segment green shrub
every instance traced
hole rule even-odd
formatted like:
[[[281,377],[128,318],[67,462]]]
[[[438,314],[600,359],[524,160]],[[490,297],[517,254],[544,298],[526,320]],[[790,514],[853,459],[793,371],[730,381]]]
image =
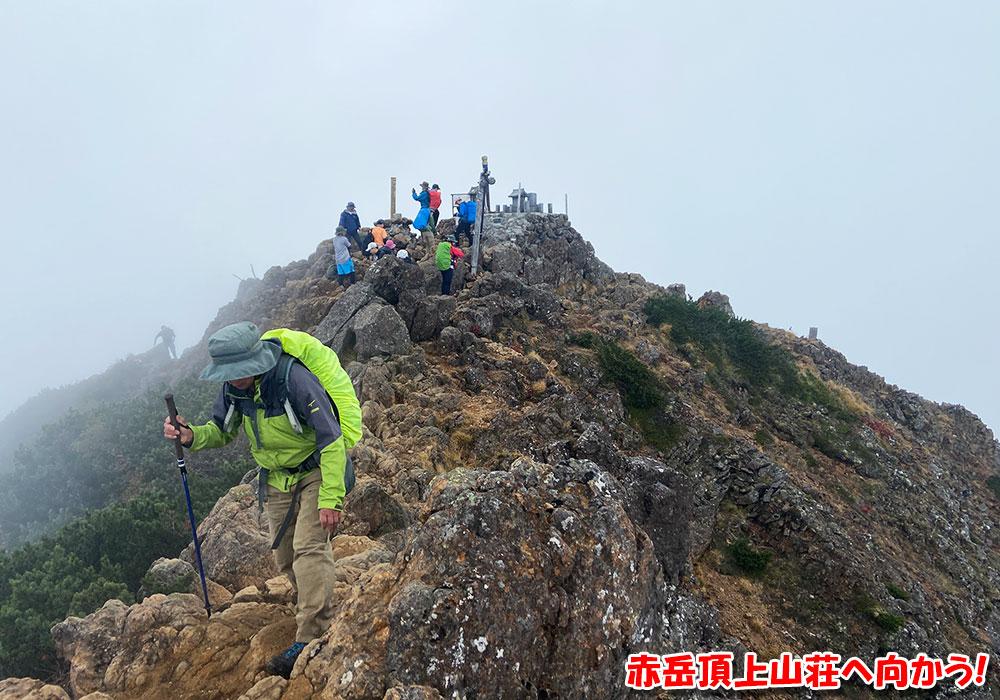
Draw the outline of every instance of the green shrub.
[[[993,492],[996,497],[1000,500],[1000,475],[995,475],[988,477],[985,483]]]
[[[911,597],[909,593],[895,584],[891,582],[886,585],[887,590],[894,598],[908,601]]]
[[[663,405],[665,399],[656,374],[644,364],[629,350],[608,339],[600,339],[597,345],[598,361],[605,379],[616,384],[623,394],[623,400],[627,408],[655,408]]]
[[[731,545],[727,551],[730,560],[737,570],[749,574],[754,575],[762,573],[766,568],[771,558],[771,553],[752,549],[746,541],[740,540]]]
[[[905,623],[905,617],[895,615],[884,610],[875,610],[872,615],[877,625],[888,632],[893,633],[902,628]]]
[[[712,307],[701,309],[696,303],[687,301],[677,295],[665,295],[648,299],[643,310],[652,325],[670,324],[670,340],[679,346],[690,344],[696,347],[721,371],[732,371],[736,378],[747,384],[753,394],[760,395],[772,388],[786,395],[808,403],[816,403],[844,413],[840,404],[822,381],[802,374],[796,366],[790,353],[776,344],[769,342],[750,321],[731,317],[720,309]]]
[[[586,331],[580,334],[576,334],[571,331],[568,334],[568,339],[569,343],[588,349],[592,349],[599,343],[599,337],[591,331]]]
[[[764,447],[774,444],[774,438],[764,429],[762,428],[755,431],[754,438],[756,443],[761,446]]]

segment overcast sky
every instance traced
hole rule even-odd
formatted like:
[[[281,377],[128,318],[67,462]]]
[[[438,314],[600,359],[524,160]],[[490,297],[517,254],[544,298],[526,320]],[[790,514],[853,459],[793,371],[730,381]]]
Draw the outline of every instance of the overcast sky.
[[[389,177],[399,178],[401,210],[412,215],[409,188],[426,178],[451,193],[469,187],[486,153],[497,181],[495,203],[520,182],[560,210],[567,193],[571,220],[607,264],[660,283],[684,282],[695,297],[709,288],[727,293],[737,314],[805,335],[814,324],[825,342],[898,385],[937,401],[963,404],[994,427],[1000,425],[1000,389],[995,365],[1000,141],[1000,4],[993,2],[708,2],[429,2],[99,1],[2,0],[0,30],[0,280],[7,337],[0,350],[5,375],[1,415],[41,389],[85,378],[126,354],[147,350],[162,323],[176,328],[179,348],[195,343],[220,306],[232,300],[239,278],[305,257],[331,234],[346,200],[355,200],[364,225],[388,213]]]

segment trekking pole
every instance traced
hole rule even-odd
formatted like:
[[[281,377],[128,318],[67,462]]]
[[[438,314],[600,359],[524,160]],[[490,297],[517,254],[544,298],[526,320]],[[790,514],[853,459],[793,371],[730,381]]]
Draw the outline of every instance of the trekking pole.
[[[187,479],[187,474],[180,434],[175,440],[175,449],[178,467],[182,477],[197,561],[203,590],[205,607],[209,617],[211,614],[211,608],[207,591],[207,586],[201,557],[200,548]],[[180,427],[177,417],[177,412],[172,394],[167,394],[165,398],[171,423],[180,433]]]

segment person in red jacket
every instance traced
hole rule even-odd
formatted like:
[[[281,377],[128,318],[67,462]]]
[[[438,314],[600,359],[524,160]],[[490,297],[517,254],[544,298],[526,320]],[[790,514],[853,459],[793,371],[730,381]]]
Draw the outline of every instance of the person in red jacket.
[[[439,209],[441,204],[442,198],[441,192],[439,186],[435,182],[429,192],[431,215],[433,217],[434,227],[436,229],[439,217]]]

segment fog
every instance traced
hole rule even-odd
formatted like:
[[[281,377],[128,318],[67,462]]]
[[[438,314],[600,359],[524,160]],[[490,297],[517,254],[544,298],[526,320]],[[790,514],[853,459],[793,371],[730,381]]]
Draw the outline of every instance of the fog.
[[[0,26],[0,221],[5,375],[1,416],[38,391],[84,378],[120,357],[148,349],[162,323],[176,329],[178,350],[195,343],[242,278],[305,257],[331,235],[347,199],[355,201],[364,226],[389,213],[389,177],[399,178],[398,209],[413,216],[409,190],[424,178],[456,193],[474,183],[482,154],[490,156],[495,204],[520,183],[561,212],[567,194],[570,219],[607,264],[662,284],[683,282],[696,297],[709,288],[727,293],[737,314],[805,335],[815,325],[823,341],[896,384],[936,401],[961,403],[993,426],[1000,425],[994,357],[1000,142],[1000,5],[989,2],[697,2],[433,3],[113,2],[7,1]]]

